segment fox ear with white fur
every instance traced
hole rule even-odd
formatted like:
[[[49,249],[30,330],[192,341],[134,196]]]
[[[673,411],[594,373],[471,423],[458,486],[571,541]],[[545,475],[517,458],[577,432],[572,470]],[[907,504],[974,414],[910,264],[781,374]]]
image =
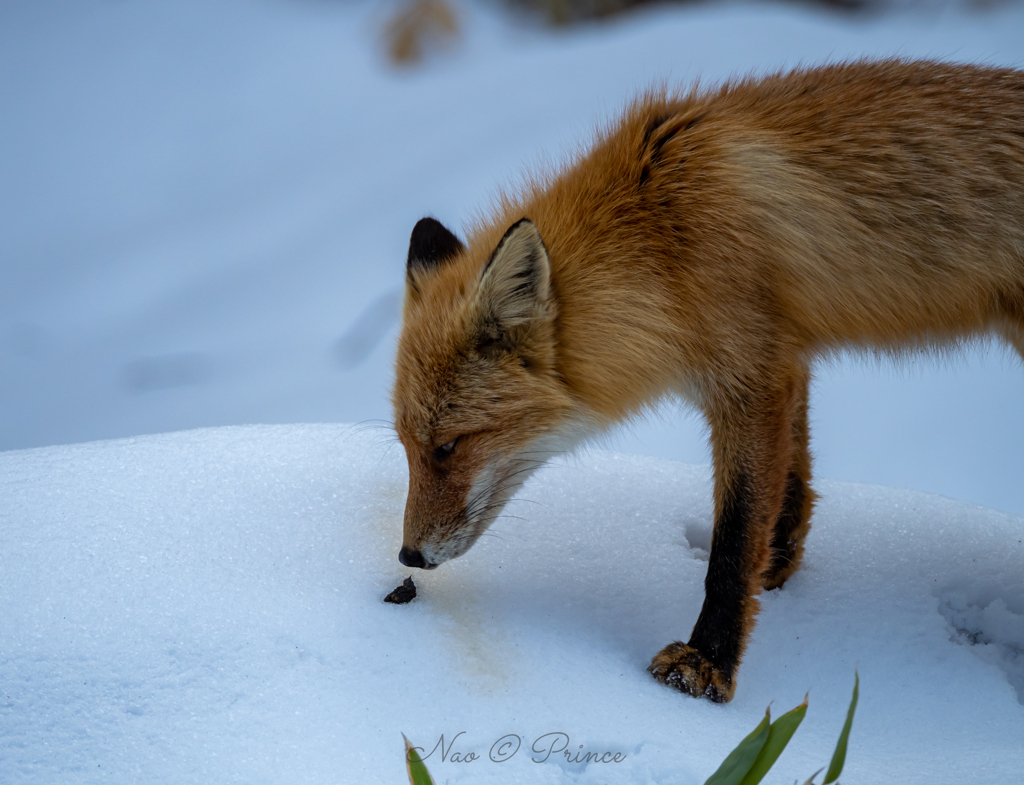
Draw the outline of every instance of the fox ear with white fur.
[[[480,322],[481,344],[511,349],[517,328],[529,326],[533,322],[549,319],[553,314],[550,278],[550,263],[547,251],[536,225],[527,218],[522,218],[508,229],[484,267],[479,281],[476,299]]]

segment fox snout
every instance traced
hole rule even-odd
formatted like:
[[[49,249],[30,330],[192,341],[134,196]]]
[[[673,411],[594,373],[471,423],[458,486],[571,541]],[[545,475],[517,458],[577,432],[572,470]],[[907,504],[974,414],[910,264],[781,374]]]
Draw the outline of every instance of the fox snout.
[[[413,445],[408,448],[410,474],[404,524],[403,544],[398,558],[404,566],[430,569],[466,553],[500,515],[507,504],[530,476],[554,454],[562,451],[552,446],[555,440],[542,438],[531,440],[522,448],[509,452],[496,447],[485,434],[469,434],[426,454],[417,454]],[[446,446],[448,454],[436,454]]]
[[[399,561],[405,566],[423,569],[434,569],[437,565],[426,561],[420,551],[403,546],[399,553]]]
[[[477,470],[471,464],[473,448],[470,438],[449,452],[454,453],[449,461],[445,455],[440,462],[435,454],[414,456],[410,463],[410,485],[406,505],[402,548],[398,555],[403,566],[431,569],[463,554],[472,546],[504,505],[504,499],[494,499],[494,483],[487,480],[491,473],[487,469]]]
[[[425,536],[419,536],[407,534],[398,555],[399,560],[404,566],[422,569],[431,570],[443,563],[464,553],[477,538],[471,534],[456,533],[448,537],[433,535],[428,531]]]
[[[403,544],[399,552],[399,560],[404,566],[427,570],[433,570],[444,562],[461,555],[471,547],[467,544],[456,550],[450,547],[450,543],[445,543],[437,546],[427,544],[421,548],[411,547]]]

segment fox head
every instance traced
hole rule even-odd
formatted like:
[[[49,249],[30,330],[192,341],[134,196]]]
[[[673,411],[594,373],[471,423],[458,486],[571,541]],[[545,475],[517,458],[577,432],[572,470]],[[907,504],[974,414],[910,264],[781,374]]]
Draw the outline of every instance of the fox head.
[[[430,569],[467,551],[499,514],[509,499],[547,458],[568,448],[564,438],[573,408],[572,398],[558,374],[555,329],[557,306],[548,254],[536,225],[524,218],[511,225],[497,244],[474,253],[438,221],[424,217],[412,231],[408,256],[402,330],[398,346],[393,402],[395,426],[409,463],[409,489],[404,519],[404,537],[399,559],[408,566]]]

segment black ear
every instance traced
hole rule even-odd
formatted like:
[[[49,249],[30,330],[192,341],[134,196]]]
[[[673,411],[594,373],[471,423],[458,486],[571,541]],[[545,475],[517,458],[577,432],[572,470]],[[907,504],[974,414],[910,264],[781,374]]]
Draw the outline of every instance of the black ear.
[[[458,238],[438,221],[428,216],[417,222],[411,235],[407,263],[407,276],[412,283],[414,273],[426,272],[455,257],[464,250],[464,245]]]

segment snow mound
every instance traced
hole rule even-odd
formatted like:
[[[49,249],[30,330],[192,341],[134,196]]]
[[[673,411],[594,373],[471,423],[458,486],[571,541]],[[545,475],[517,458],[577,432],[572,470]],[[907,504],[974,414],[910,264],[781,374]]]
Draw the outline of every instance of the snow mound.
[[[397,562],[406,478],[403,452],[384,431],[334,425],[223,428],[1,454],[0,532],[0,766],[6,782],[403,783],[402,731],[423,748],[438,783],[701,783],[772,702],[779,713],[811,693],[809,716],[767,782],[801,781],[829,759],[858,667],[863,687],[844,780],[871,783],[1017,781],[1024,766],[1024,707],[1020,703],[1024,607],[1024,519],[934,496],[861,485],[824,482],[803,568],[782,590],[767,594],[732,704],[719,706],[686,698],[656,683],[643,671],[652,655],[670,641],[687,636],[699,610],[712,525],[707,468],[599,451],[544,469],[468,555],[431,573],[415,572],[419,597],[408,605],[385,605],[382,598],[408,575]],[[618,752],[618,762],[575,764],[564,753]]]

